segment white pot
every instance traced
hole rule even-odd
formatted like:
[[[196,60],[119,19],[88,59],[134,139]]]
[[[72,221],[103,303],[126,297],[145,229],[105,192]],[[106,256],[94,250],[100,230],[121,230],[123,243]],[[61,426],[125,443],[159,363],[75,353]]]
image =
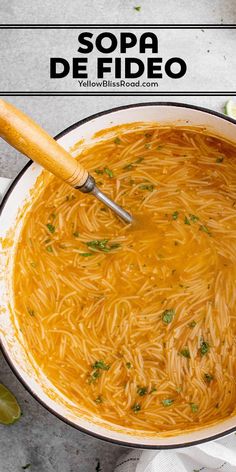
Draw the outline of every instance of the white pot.
[[[199,443],[219,437],[236,430],[236,417],[229,418],[224,421],[210,427],[203,428],[198,431],[186,433],[172,437],[152,437],[129,434],[120,427],[110,429],[108,425],[104,425],[104,421],[97,419],[96,422],[91,422],[71,412],[67,399],[60,398],[56,392],[54,398],[48,395],[49,390],[53,391],[53,387],[41,373],[36,373],[24,348],[23,344],[19,342],[11,314],[12,298],[12,263],[15,245],[24,219],[20,219],[16,226],[16,218],[29,196],[29,192],[35,181],[42,171],[42,167],[29,162],[10,187],[1,205],[0,228],[0,238],[4,238],[11,228],[13,232],[14,243],[1,258],[1,272],[5,276],[0,278],[0,298],[1,302],[0,315],[0,337],[3,353],[10,366],[18,378],[37,400],[62,420],[83,431],[102,439],[126,446],[146,448],[174,448]],[[81,139],[89,140],[95,132],[117,125],[141,121],[156,121],[162,123],[173,123],[181,125],[203,125],[216,133],[236,142],[236,121],[212,111],[182,104],[162,102],[125,106],[99,113],[77,123],[73,125],[55,137],[61,145],[68,149]]]

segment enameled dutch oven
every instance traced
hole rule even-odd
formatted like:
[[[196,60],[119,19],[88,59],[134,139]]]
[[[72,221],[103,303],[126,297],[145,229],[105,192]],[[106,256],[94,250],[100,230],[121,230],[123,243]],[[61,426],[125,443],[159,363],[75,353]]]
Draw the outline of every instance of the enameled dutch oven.
[[[19,219],[19,213],[25,206],[26,201],[30,201],[30,191],[34,186],[36,180],[42,171],[41,167],[35,163],[29,162],[16,178],[10,187],[1,204],[0,227],[0,238],[4,238],[10,234],[13,242],[8,248],[5,243],[1,256],[0,289],[0,340],[3,353],[10,366],[18,378],[31,394],[45,407],[63,421],[80,430],[101,439],[125,446],[158,449],[168,449],[192,445],[217,438],[236,430],[236,417],[231,417],[214,425],[190,432],[171,437],[149,437],[125,430],[120,427],[112,426],[97,418],[89,420],[71,410],[69,400],[59,394],[44,375],[33,367],[29,354],[22,343],[18,340],[17,329],[14,319],[14,313],[12,283],[14,253],[17,241],[24,219],[24,211],[23,217]],[[179,103],[169,103],[159,102],[124,106],[98,113],[74,124],[61,133],[56,138],[61,146],[69,150],[74,144],[82,139],[88,142],[97,131],[128,123],[155,121],[161,123],[170,123],[178,125],[195,126],[202,125],[219,135],[236,142],[236,121],[218,113],[206,109]]]

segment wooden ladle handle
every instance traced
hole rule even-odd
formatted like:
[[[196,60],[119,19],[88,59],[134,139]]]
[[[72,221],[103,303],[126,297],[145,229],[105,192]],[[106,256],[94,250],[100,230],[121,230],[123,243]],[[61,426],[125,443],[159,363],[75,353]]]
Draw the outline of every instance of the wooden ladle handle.
[[[46,169],[73,187],[77,186],[80,187],[85,183],[88,177],[88,172],[65,150],[45,131],[31,119],[12,105],[1,99],[0,100],[0,136],[12,146],[31,159],[41,165]]]

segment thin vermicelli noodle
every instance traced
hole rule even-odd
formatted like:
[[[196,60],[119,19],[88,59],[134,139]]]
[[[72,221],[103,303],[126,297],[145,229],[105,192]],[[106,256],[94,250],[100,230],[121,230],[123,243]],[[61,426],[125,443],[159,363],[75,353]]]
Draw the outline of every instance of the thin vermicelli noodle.
[[[126,226],[108,209],[95,199],[70,188],[53,177],[48,178],[48,183],[33,204],[27,216],[16,251],[14,288],[16,315],[28,349],[51,382],[77,406],[115,425],[149,433],[175,434],[212,424],[234,414],[236,395],[236,337],[236,289],[236,148],[231,144],[210,134],[202,128],[164,126],[139,124],[136,129],[121,129],[115,137],[105,137],[97,143],[83,149],[78,157],[81,163],[88,168],[104,192],[137,217],[138,224],[134,227]]]

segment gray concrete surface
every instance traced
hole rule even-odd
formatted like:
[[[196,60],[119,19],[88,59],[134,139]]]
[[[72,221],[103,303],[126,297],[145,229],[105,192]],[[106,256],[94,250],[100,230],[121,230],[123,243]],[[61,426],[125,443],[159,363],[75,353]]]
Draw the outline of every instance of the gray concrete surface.
[[[0,381],[10,388],[16,395],[21,406],[23,415],[19,421],[13,425],[8,427],[0,425],[0,472],[20,472],[25,465],[30,463],[29,472],[106,472],[112,470],[113,466],[120,455],[124,448],[113,446],[83,434],[62,422],[48,412],[32,398],[30,394],[25,390],[12,373],[2,357],[0,359]]]
[[[6,384],[16,395],[22,407],[23,416],[19,422],[9,427],[0,426],[0,472],[20,472],[27,463],[33,464],[28,470],[34,472],[112,472],[117,459],[124,449],[97,440],[81,433],[64,424],[49,413],[28,394],[15,377],[0,354],[0,381]],[[236,23],[236,0],[201,0],[197,2],[189,0],[118,0],[89,0],[85,2],[72,0],[52,0],[48,1],[26,0],[0,0],[0,23],[92,23],[146,23]],[[55,135],[66,127],[86,116],[108,108],[125,104],[150,101],[150,97],[49,97],[9,97],[9,101],[27,112],[52,134]],[[0,176],[15,177],[27,160],[1,141],[0,146]],[[169,100],[195,104],[222,111],[224,102],[231,97],[176,97]],[[5,74],[11,86],[9,71],[1,68],[0,74]],[[235,90],[235,72],[228,80]],[[201,70],[199,85],[204,86],[205,76]],[[142,6],[140,13],[133,10],[136,5]],[[167,96],[157,101],[168,100]]]
[[[78,24],[87,23],[131,23],[180,23],[235,23],[236,17],[236,5],[234,0],[200,0],[196,1],[190,0],[113,0],[88,0],[84,1],[78,0],[43,0],[40,2],[37,0],[1,0],[0,4],[1,22],[21,24],[28,23],[73,23]],[[136,5],[141,6],[140,12],[133,10]]]

